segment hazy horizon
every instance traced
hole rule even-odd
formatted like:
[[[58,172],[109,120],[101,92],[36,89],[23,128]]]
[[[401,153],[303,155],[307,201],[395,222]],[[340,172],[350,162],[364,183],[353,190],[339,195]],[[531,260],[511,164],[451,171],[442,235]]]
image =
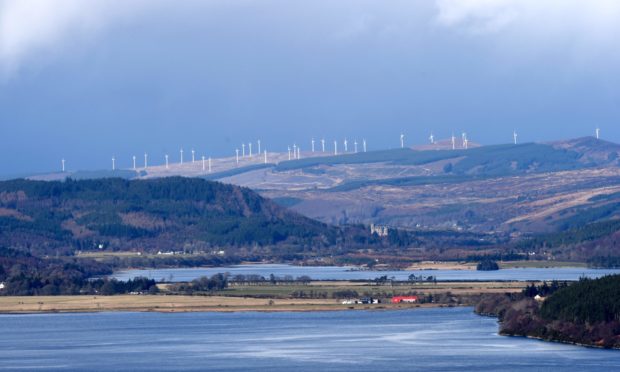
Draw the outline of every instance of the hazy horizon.
[[[437,140],[467,132],[471,141],[483,144],[511,143],[513,129],[518,132],[520,142],[549,141],[593,135],[598,126],[603,139],[620,143],[620,105],[620,54],[615,37],[620,33],[620,4],[607,0],[583,1],[451,0],[421,1],[318,1],[293,3],[275,0],[205,1],[133,0],[118,2],[99,0],[0,0],[0,120],[2,175],[58,171],[61,157],[67,159],[70,169],[109,169],[111,156],[118,158],[118,168],[130,168],[132,155],[149,154],[154,163],[161,163],[166,152],[177,162],[179,148],[213,157],[232,156],[241,143],[259,140],[270,151],[286,152],[286,146],[296,143],[309,151],[311,138],[325,138],[330,148],[334,139],[368,140],[369,150],[399,147],[399,133],[405,133],[407,145],[427,143],[431,131]]]

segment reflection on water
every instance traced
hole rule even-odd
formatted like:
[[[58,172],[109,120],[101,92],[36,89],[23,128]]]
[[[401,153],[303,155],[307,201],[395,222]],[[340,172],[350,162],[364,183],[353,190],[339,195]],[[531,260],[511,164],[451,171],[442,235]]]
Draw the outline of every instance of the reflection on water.
[[[576,280],[583,276],[594,278],[609,274],[620,273],[620,270],[609,270],[582,268],[530,268],[504,269],[496,271],[452,270],[380,271],[362,271],[349,267],[326,266],[320,267],[312,267],[272,264],[266,265],[240,265],[227,267],[205,268],[183,268],[121,271],[114,274],[117,279],[125,280],[138,276],[145,276],[156,280],[175,281],[190,281],[202,276],[209,276],[219,273],[229,272],[233,275],[237,274],[248,275],[260,275],[268,278],[270,274],[282,277],[289,275],[296,277],[306,275],[315,280],[370,280],[384,275],[399,280],[406,280],[410,274],[429,276],[433,276],[440,280],[511,280],[522,281],[545,280]]]
[[[410,311],[357,311],[302,313],[190,313],[176,314],[142,313],[51,314],[43,315],[0,315],[0,370],[22,369],[121,370],[196,370],[281,371],[352,370],[361,371],[425,369],[429,371],[452,370],[538,370],[591,371],[612,370],[620,366],[620,352],[587,348],[520,338],[498,336],[496,320],[473,314],[471,308],[421,309]]]

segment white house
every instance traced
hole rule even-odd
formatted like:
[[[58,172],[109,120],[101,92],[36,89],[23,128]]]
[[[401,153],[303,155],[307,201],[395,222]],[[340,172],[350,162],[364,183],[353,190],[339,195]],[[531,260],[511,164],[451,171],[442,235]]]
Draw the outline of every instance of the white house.
[[[3,290],[5,288],[5,284],[2,282],[0,282],[0,290]]]

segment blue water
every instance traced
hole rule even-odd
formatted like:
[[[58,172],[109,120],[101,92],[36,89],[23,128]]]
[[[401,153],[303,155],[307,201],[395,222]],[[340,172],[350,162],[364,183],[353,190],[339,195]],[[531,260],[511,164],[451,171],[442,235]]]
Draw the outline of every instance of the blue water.
[[[506,269],[494,271],[458,270],[427,270],[405,271],[362,271],[349,267],[325,266],[321,267],[297,266],[277,264],[266,264],[262,265],[242,265],[226,267],[206,268],[185,268],[119,271],[112,276],[123,281],[138,276],[144,276],[158,280],[163,279],[167,281],[190,281],[202,276],[209,276],[219,273],[227,272],[231,274],[260,275],[268,278],[270,274],[282,277],[289,275],[296,277],[306,275],[315,280],[371,280],[383,275],[400,280],[406,280],[410,274],[429,276],[433,276],[440,280],[505,280],[524,281],[547,280],[576,280],[583,275],[593,278],[605,275],[620,273],[620,270],[610,270],[582,268],[528,268]]]
[[[610,371],[620,369],[620,351],[603,350],[497,335],[497,324],[495,319],[474,315],[471,308],[444,308],[395,311],[356,311],[301,313],[119,313],[8,315],[0,315],[0,370],[115,370],[132,371],[187,370],[263,371],[374,371],[515,370]]]

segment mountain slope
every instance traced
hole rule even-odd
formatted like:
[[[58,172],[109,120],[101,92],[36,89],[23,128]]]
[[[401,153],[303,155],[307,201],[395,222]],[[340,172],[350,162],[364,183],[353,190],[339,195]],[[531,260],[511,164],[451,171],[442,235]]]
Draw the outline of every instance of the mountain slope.
[[[94,249],[121,250],[134,249],[154,252],[160,250],[178,250],[207,251],[217,247],[244,247],[251,250],[260,247],[294,247],[298,250],[335,246],[349,246],[351,240],[368,243],[373,238],[362,228],[345,230],[315,221],[283,208],[248,189],[194,178],[175,177],[149,180],[108,179],[55,182],[17,180],[0,182],[0,245],[26,250],[38,255]]]

